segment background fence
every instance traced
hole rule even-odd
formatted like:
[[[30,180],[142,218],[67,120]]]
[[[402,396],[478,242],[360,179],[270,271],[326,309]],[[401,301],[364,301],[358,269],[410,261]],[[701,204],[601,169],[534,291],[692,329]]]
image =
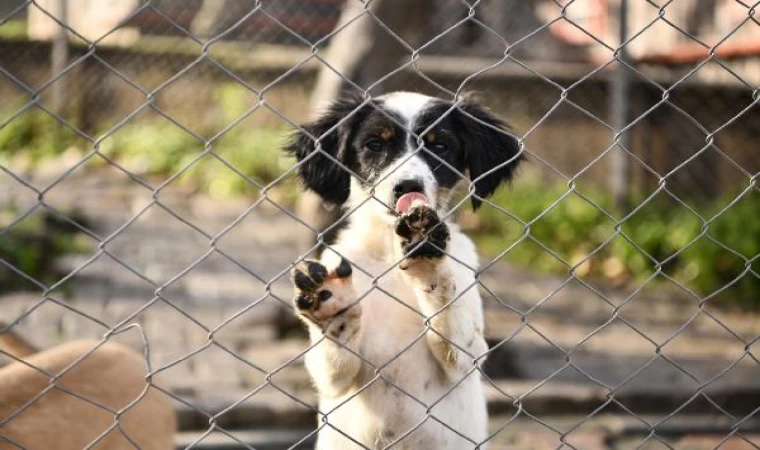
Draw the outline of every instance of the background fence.
[[[291,312],[288,269],[305,254],[304,240],[319,233],[299,198],[291,161],[281,155],[282,137],[339,87],[372,96],[401,88],[452,99],[461,90],[480,92],[484,103],[513,124],[529,160],[516,181],[476,215],[458,210],[457,217],[478,244],[485,268],[480,276],[491,355],[484,371],[495,448],[758,448],[760,396],[758,379],[760,208],[758,188],[760,121],[760,32],[755,3],[738,1],[535,1],[381,0],[237,1],[160,1],[8,0],[0,4],[0,216],[0,337],[19,333],[43,349],[79,338],[117,341],[147,353],[146,380],[175,404],[181,426],[177,447],[219,445],[220,439],[251,448],[307,447],[314,433],[315,397],[301,363],[308,344]],[[28,416],[33,402],[0,419],[0,443],[14,422]],[[341,52],[350,35],[366,43]],[[22,358],[0,347],[10,367]]]

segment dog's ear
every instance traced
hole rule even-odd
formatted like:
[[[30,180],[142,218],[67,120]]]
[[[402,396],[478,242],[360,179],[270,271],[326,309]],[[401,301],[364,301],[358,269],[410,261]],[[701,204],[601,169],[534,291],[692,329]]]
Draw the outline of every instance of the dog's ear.
[[[512,134],[505,122],[493,115],[483,107],[469,100],[459,105],[465,155],[465,160],[469,170],[470,179],[474,182],[474,194],[471,198],[473,209],[477,209],[482,203],[481,199],[490,196],[498,188],[501,183],[511,179],[518,164],[523,159],[517,138]]]
[[[342,98],[332,103],[316,120],[301,126],[299,130],[292,135],[284,150],[296,157],[299,165],[297,171],[306,188],[312,190],[325,200],[335,204],[342,204],[348,199],[350,187],[350,173],[343,167],[352,168],[353,162],[349,152],[349,131],[356,118],[355,112],[363,102],[362,98],[355,96]]]

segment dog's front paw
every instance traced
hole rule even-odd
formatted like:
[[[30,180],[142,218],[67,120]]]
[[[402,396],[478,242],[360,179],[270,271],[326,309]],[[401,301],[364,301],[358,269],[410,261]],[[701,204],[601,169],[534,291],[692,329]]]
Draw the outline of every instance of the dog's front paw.
[[[306,260],[297,265],[292,272],[292,277],[295,287],[294,305],[297,312],[304,317],[319,325],[327,323],[330,319],[343,313],[352,305],[356,298],[351,281],[352,268],[344,258],[336,269],[329,270],[319,262]]]
[[[405,257],[399,267],[404,271],[417,262],[424,261],[435,263],[439,262],[445,254],[450,236],[447,225],[439,218],[435,210],[427,205],[418,205],[413,207],[405,214],[400,217],[396,223],[395,232],[400,238],[401,249]]]

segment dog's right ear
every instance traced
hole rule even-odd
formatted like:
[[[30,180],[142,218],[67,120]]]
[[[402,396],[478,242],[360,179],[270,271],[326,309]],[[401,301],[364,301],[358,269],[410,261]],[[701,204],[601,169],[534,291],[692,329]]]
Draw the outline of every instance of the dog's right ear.
[[[298,173],[306,188],[315,192],[325,200],[335,204],[342,204],[348,199],[350,187],[350,174],[345,168],[353,170],[355,164],[350,154],[350,140],[349,131],[356,120],[357,110],[363,102],[363,98],[357,96],[342,98],[332,103],[320,117],[314,121],[301,126],[301,130],[294,133],[286,147],[286,151],[296,157],[298,164]]]

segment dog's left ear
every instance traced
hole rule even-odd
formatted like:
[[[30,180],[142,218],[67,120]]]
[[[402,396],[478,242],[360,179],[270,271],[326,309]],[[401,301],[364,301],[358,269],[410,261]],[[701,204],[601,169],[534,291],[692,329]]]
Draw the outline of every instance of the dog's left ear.
[[[510,181],[519,162],[523,159],[517,139],[510,131],[506,123],[493,115],[483,107],[471,101],[466,101],[459,106],[459,112],[463,134],[463,142],[465,153],[465,160],[468,166],[470,178],[475,184],[474,194],[471,198],[473,209],[477,209],[482,203],[481,199],[490,196],[499,186],[503,182]]]
[[[301,126],[301,130],[294,133],[285,148],[286,152],[296,157],[298,163],[298,173],[306,188],[312,190],[325,200],[331,203],[340,205],[346,201],[349,195],[350,183],[350,173],[346,169],[353,169],[353,159],[347,144],[349,139],[348,133],[352,128],[352,124],[359,120],[358,108],[362,105],[363,98],[355,95],[344,97],[334,102],[315,120]]]

